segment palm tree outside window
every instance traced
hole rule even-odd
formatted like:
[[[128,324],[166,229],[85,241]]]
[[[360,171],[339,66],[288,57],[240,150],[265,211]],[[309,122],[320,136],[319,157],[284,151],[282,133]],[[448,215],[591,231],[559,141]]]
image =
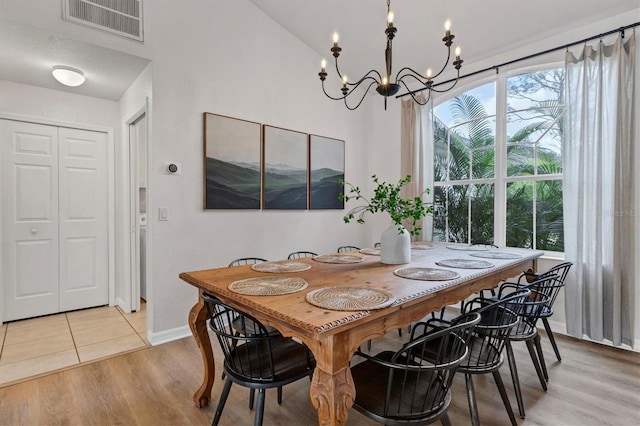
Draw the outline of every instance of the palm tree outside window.
[[[562,122],[564,114],[564,68],[548,68],[533,71],[497,77],[491,82],[479,85],[441,103],[434,108],[434,216],[433,239],[437,241],[490,244],[562,252],[564,248],[562,198]]]

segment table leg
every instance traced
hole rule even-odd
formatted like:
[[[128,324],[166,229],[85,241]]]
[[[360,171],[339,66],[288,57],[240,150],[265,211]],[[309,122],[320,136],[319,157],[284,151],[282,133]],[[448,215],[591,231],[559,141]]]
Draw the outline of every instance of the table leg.
[[[203,382],[200,387],[195,393],[193,397],[195,405],[200,408],[205,407],[209,403],[211,396],[211,390],[214,382],[215,370],[214,358],[206,323],[207,317],[207,311],[203,300],[200,297],[198,301],[189,312],[189,325],[193,335],[199,347],[202,356],[204,367],[204,375]]]
[[[349,409],[353,404],[355,396],[355,388],[349,367],[344,368],[335,374],[328,373],[316,367],[310,389],[310,394],[312,402],[318,413],[319,426],[329,426],[346,425]]]

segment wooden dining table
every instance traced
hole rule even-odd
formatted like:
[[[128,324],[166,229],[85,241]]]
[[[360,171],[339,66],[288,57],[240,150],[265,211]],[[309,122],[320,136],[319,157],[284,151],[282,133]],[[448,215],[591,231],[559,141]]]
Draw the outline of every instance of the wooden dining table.
[[[348,412],[355,399],[355,390],[349,366],[353,354],[362,343],[382,336],[389,331],[404,327],[447,305],[456,303],[481,290],[495,287],[501,281],[514,277],[527,270],[536,270],[536,259],[544,253],[540,251],[521,249],[488,249],[487,253],[504,253],[497,258],[475,257],[483,252],[473,251],[473,247],[440,243],[413,245],[411,263],[402,265],[381,264],[379,256],[354,252],[347,255],[363,257],[359,263],[323,263],[312,258],[296,259],[291,261],[310,266],[308,270],[287,273],[256,272],[251,266],[226,267],[182,273],[178,276],[188,283],[255,317],[264,323],[276,328],[285,336],[296,338],[308,346],[314,355],[317,364],[310,387],[310,395],[313,406],[317,409],[319,425],[343,425],[347,423]],[[333,287],[362,288],[370,289],[392,296],[393,303],[384,308],[355,311],[346,311],[323,308],[308,302],[305,296],[315,290]],[[209,403],[215,375],[214,358],[206,323],[208,313],[200,297],[189,313],[189,325],[201,352],[204,364],[203,383],[194,395],[194,403],[201,408]],[[229,289],[230,284],[246,279],[267,276],[284,276],[301,278],[308,283],[307,287],[294,293],[278,295],[245,295]],[[445,280],[410,279],[397,275],[395,271],[406,268],[429,268],[452,271],[457,274],[456,278]],[[477,269],[442,267],[437,264],[451,259],[487,262],[492,266]]]

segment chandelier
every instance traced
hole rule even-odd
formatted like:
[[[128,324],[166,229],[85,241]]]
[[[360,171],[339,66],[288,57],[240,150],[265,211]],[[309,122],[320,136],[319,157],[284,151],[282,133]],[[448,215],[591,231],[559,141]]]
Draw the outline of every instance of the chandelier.
[[[345,75],[341,73],[338,64],[338,58],[342,50],[338,43],[339,38],[337,32],[333,34],[333,45],[330,49],[335,60],[335,66],[338,76],[342,82],[342,96],[332,96],[326,91],[325,82],[327,76],[326,67],[326,61],[322,59],[319,76],[322,83],[322,89],[326,96],[334,100],[344,100],[345,106],[350,110],[354,110],[360,106],[372,86],[376,85],[376,91],[384,97],[384,106],[386,111],[387,103],[387,97],[395,95],[403,86],[417,104],[423,105],[427,103],[431,97],[432,92],[443,93],[452,89],[457,83],[460,77],[460,69],[463,62],[460,58],[460,47],[455,48],[455,60],[451,63],[457,72],[456,79],[450,80],[451,84],[447,89],[435,89],[434,80],[444,72],[451,59],[451,47],[454,36],[451,32],[451,23],[447,20],[445,24],[445,35],[442,40],[447,49],[447,58],[441,70],[433,76],[431,68],[427,69],[424,76],[409,67],[403,67],[397,73],[393,82],[391,81],[392,71],[392,42],[398,29],[393,24],[394,14],[390,7],[390,0],[387,0],[387,25],[385,32],[387,39],[385,53],[385,71],[383,76],[375,69],[368,71],[365,75],[355,82],[350,82]],[[409,88],[408,83],[418,84],[420,90],[428,90],[428,97],[422,100],[416,97]],[[365,85],[369,83],[365,91],[357,91],[363,94],[355,106],[351,106],[347,101],[361,85]]]

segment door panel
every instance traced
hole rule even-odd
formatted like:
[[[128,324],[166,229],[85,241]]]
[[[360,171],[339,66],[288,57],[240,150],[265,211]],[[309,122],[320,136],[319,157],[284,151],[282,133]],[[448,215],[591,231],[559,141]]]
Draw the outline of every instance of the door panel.
[[[65,311],[108,304],[108,249],[107,138],[105,133],[94,132],[60,127],[59,142],[60,204],[59,208],[60,270],[60,310]]]
[[[0,120],[0,138],[2,158],[2,234],[3,254],[2,265],[4,302],[3,321],[7,321],[108,304],[109,298],[108,255],[108,218],[107,133],[80,130],[9,120]]]
[[[19,299],[34,298],[52,295],[52,287],[50,284],[49,272],[57,267],[54,263],[58,260],[53,258],[48,254],[55,249],[52,245],[52,240],[33,240],[31,241],[17,241],[15,245],[15,266],[16,280],[15,297]],[[33,259],[38,259],[38,266],[34,268]]]
[[[36,316],[58,312],[59,304],[58,263],[58,131],[55,127],[0,119],[0,136],[2,155],[3,260],[4,321]]]

